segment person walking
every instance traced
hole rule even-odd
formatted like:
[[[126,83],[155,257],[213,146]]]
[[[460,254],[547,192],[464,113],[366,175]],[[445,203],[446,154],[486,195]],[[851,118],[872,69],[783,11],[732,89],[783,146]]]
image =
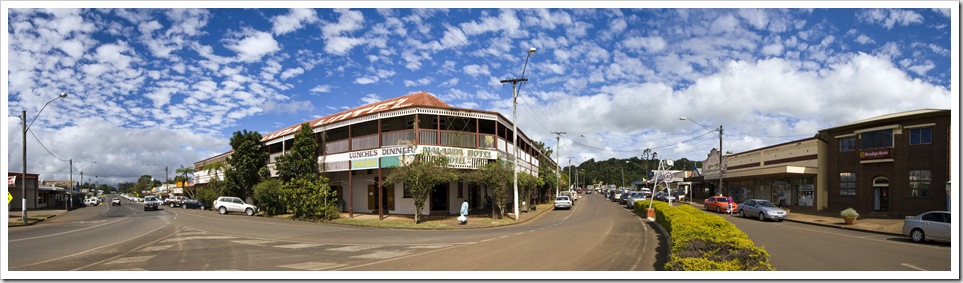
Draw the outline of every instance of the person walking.
[[[728,204],[727,208],[727,212],[730,216],[732,214],[733,210],[733,204],[734,204],[733,200],[731,196],[728,196],[727,199]]]
[[[463,225],[467,224],[467,218],[469,205],[467,201],[468,200],[464,200],[461,206],[460,212],[460,216],[458,218],[459,224]]]

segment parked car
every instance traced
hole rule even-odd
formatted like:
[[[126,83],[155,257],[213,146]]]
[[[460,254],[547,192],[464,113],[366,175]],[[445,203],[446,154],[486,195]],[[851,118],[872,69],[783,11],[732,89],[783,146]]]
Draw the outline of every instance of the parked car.
[[[743,217],[754,216],[761,221],[765,221],[767,219],[779,221],[783,221],[789,215],[786,211],[776,206],[768,200],[756,199],[750,199],[737,206],[739,216]]]
[[[663,201],[667,202],[671,200],[675,202],[676,198],[667,193],[663,191],[662,191],[654,194],[653,197],[656,200]]]
[[[255,215],[258,211],[257,207],[253,205],[247,204],[237,197],[223,196],[214,201],[213,208],[217,210],[221,214],[227,214],[231,212],[244,212],[246,215],[251,216]]]
[[[620,190],[616,190],[610,195],[610,199],[613,201],[618,202],[621,200],[621,195],[624,193]]]
[[[914,216],[908,216],[905,218],[902,230],[904,235],[908,236],[913,242],[921,242],[929,240],[951,242],[952,238],[951,229],[951,215],[949,211],[930,211]]]
[[[721,196],[714,196],[704,200],[704,209],[708,211],[714,211],[718,213],[723,213],[729,211],[729,206],[728,202],[727,197]],[[733,203],[732,212],[736,212],[739,206],[739,204]]]
[[[646,198],[643,192],[639,191],[634,191],[629,193],[629,196],[626,205],[626,207],[631,209],[634,208],[634,204],[638,201],[642,201],[646,200]]]
[[[204,204],[197,200],[191,199],[186,199],[181,201],[180,206],[185,209],[191,209],[196,208],[198,209],[205,210],[206,208]]]
[[[632,192],[633,191],[626,191],[620,195],[619,202],[620,204],[624,205],[628,204],[629,198]]]
[[[99,204],[99,203],[96,199],[90,198],[84,200],[84,204],[87,206],[95,206]]]
[[[113,198],[112,199],[112,204],[111,202],[112,207],[114,205],[121,205],[121,200],[119,198],[115,197]]]
[[[573,204],[573,203],[568,196],[558,196],[555,201],[554,204],[554,208],[557,209],[563,209],[561,208],[567,209],[571,209]]]
[[[163,202],[156,197],[154,196],[146,196],[144,199],[144,211],[153,210],[158,210],[158,208],[162,203]]]

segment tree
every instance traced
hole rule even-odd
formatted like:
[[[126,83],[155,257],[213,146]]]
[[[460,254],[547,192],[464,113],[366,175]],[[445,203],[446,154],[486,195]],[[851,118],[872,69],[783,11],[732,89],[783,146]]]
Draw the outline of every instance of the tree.
[[[442,184],[450,183],[458,179],[458,175],[455,170],[448,166],[449,162],[447,158],[443,156],[438,156],[427,153],[419,153],[412,156],[402,156],[402,165],[397,167],[388,174],[385,180],[386,184],[395,184],[402,183],[411,194],[413,198],[416,210],[414,219],[414,223],[419,223],[420,219],[420,215],[424,208],[429,195],[432,189],[436,186]]]
[[[213,172],[215,176],[214,179],[218,179],[219,181],[219,172],[224,172],[227,167],[226,163],[222,162],[223,161],[220,161],[216,162],[210,163],[203,165],[202,170],[206,171],[207,174],[211,174]]]
[[[226,172],[226,189],[225,193],[247,199],[253,195],[253,187],[261,181],[258,173],[261,167],[264,167],[269,155],[260,148],[260,142],[262,135],[257,132],[250,132],[244,130],[235,132],[230,141],[233,151],[227,162],[230,168]]]
[[[179,166],[179,168],[175,170],[175,173],[182,176],[183,183],[182,187],[187,194],[191,198],[195,198],[195,193],[187,189],[190,182],[191,177],[188,177],[188,175],[193,176],[194,172],[194,167],[187,167]],[[175,180],[176,182],[176,177]]]
[[[302,123],[299,131],[295,134],[293,146],[290,152],[281,155],[276,158],[276,168],[278,176],[283,182],[287,182],[297,176],[319,173],[318,169],[317,152],[318,147],[317,142],[313,137],[313,131],[308,123]]]
[[[294,219],[317,220],[327,220],[336,219],[340,214],[340,209],[337,203],[336,193],[328,184],[328,179],[319,174],[317,160],[317,142],[313,136],[313,131],[308,123],[302,123],[299,131],[295,134],[292,148],[290,152],[283,154],[276,159],[276,170],[282,185],[278,192],[280,198],[292,212]],[[271,196],[263,195],[261,197],[272,201]]]
[[[271,178],[257,184],[254,188],[254,195],[253,197],[259,208],[268,216],[283,214],[287,212],[287,207],[281,196],[281,188],[283,185],[279,179]]]
[[[504,216],[506,204],[511,193],[513,178],[513,173],[510,167],[512,164],[499,159],[491,162],[480,167],[476,170],[463,174],[463,178],[471,183],[483,186],[489,191],[489,195],[492,197],[493,219],[495,215],[500,219]]]
[[[539,178],[532,175],[526,172],[518,172],[519,196],[519,201],[526,201],[530,205],[534,205],[531,200],[532,200],[532,192],[538,187],[544,185],[543,181]]]

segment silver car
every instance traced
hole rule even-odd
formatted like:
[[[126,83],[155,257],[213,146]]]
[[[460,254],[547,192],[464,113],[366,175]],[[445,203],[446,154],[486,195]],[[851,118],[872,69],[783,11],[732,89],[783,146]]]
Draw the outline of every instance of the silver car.
[[[922,242],[928,240],[951,242],[951,214],[947,211],[929,211],[916,216],[909,216],[905,218],[902,230],[904,235],[908,236],[915,242]]]
[[[646,200],[645,194],[641,191],[632,191],[630,192],[629,193],[629,198],[628,196],[626,207],[630,209],[634,208],[634,205],[636,201],[642,201]]]
[[[755,199],[750,199],[736,206],[739,216],[744,217],[750,216],[755,217],[761,221],[765,221],[767,219],[779,221],[783,221],[788,215],[786,211],[774,205],[769,200]]]

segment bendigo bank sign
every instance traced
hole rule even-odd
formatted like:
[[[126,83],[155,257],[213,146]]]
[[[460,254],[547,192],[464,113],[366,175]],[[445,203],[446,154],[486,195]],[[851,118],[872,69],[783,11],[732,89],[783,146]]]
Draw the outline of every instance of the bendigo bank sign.
[[[892,148],[878,148],[872,149],[864,150],[860,152],[860,159],[863,160],[882,159],[891,157],[891,152]]]

